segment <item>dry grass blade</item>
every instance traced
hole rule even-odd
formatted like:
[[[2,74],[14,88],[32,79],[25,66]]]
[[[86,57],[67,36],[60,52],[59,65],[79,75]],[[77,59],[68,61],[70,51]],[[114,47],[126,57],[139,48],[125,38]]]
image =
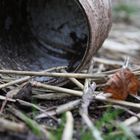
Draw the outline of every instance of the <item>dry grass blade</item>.
[[[72,140],[73,134],[73,128],[74,122],[73,117],[71,112],[66,112],[66,123],[63,133],[62,140]]]

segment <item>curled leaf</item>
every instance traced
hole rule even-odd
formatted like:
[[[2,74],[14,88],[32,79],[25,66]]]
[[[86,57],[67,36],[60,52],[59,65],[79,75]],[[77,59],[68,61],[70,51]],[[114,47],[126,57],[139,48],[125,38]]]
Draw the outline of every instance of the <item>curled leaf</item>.
[[[117,72],[107,81],[106,85],[108,85],[104,88],[104,92],[109,93],[113,94],[112,95],[113,100],[114,99],[124,100],[128,97],[128,93],[129,94],[137,95],[137,92],[139,88],[140,83],[139,82],[138,78],[127,68],[123,68]]]

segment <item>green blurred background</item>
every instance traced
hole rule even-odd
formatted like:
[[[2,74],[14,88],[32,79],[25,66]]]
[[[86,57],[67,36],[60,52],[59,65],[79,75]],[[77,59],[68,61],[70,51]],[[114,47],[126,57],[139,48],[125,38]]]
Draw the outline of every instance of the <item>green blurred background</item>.
[[[113,21],[118,22],[124,22],[130,24],[134,24],[138,26],[140,26],[140,0],[112,0],[113,6]]]

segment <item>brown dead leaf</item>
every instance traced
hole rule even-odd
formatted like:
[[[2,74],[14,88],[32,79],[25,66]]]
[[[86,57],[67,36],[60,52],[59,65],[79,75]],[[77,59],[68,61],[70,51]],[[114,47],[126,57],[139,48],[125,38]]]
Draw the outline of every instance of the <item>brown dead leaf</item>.
[[[106,85],[108,85],[104,88],[104,92],[109,93],[113,94],[112,95],[112,98],[115,99],[124,100],[128,97],[128,93],[129,94],[137,95],[137,92],[139,88],[140,83],[137,77],[127,68],[122,68],[122,69],[115,73],[108,81]]]

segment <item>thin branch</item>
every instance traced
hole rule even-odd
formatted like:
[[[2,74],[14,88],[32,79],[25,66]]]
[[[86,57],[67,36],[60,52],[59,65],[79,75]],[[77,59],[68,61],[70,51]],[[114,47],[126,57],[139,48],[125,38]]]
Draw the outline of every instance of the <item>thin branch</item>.
[[[15,100],[20,103],[22,105],[27,107],[31,107],[38,110],[42,112],[44,112],[46,111],[42,109],[38,106],[32,103],[31,103],[18,99]]]
[[[73,109],[77,106],[80,105],[81,101],[79,98],[78,100],[72,101],[63,105],[59,106],[54,110],[49,112],[43,113],[37,116],[36,118],[39,119],[44,118],[50,116],[58,115],[63,113],[67,111],[69,111]],[[133,108],[140,109],[140,104],[133,103],[125,101],[114,100],[112,99],[107,99],[107,98],[100,95],[96,95],[94,99],[99,101],[108,102],[115,104],[121,105],[124,106],[131,108]]]
[[[94,82],[91,86],[91,79],[90,78],[86,78],[85,81],[85,82],[82,98],[81,104],[80,113],[82,117],[82,114],[88,115],[88,107],[93,98],[93,94],[96,88],[96,84]],[[94,59],[92,58],[88,72],[90,74],[94,73],[93,72]]]
[[[54,86],[52,86],[47,84],[43,84],[39,82],[31,82],[32,86],[35,87],[39,88],[43,88],[55,91],[69,94],[77,96],[82,96],[82,92],[80,91],[73,90],[65,88]]]
[[[138,118],[139,121],[140,119],[140,118],[136,113],[125,107],[117,105],[115,105],[111,106],[117,109],[120,109],[130,114],[131,115],[132,115]]]
[[[40,99],[45,100],[60,100],[61,99],[70,97],[72,95],[69,95],[65,93],[60,93],[56,92],[58,93],[50,93],[48,94],[49,93],[45,94],[40,93],[42,94],[33,95],[32,98]]]
[[[119,105],[125,106],[129,108],[131,108],[140,109],[140,104],[138,103],[134,103],[125,101],[110,99],[106,99],[108,98],[98,95],[100,96],[96,95],[98,96],[95,96],[95,100],[101,101],[108,102]]]
[[[57,109],[54,109],[51,111],[45,113],[39,114],[41,115],[36,116],[36,119],[40,119],[45,118],[50,116],[59,115],[63,113],[74,109],[79,105],[81,100],[79,98],[78,100],[72,101],[63,105],[61,105],[57,107],[55,108]]]
[[[79,96],[81,97],[83,94],[81,91],[72,90],[60,87],[52,86],[44,84],[42,84],[38,82],[31,82],[31,83],[34,87],[43,88],[51,90],[62,93],[64,93],[72,95]],[[98,94],[99,95],[94,96],[94,99],[100,101],[109,102],[115,104],[122,105],[128,107],[140,109],[140,104],[136,103],[129,102],[125,101],[110,99],[102,95]]]
[[[22,88],[18,87],[14,89],[13,89],[8,92],[7,91],[6,98],[3,102],[0,110],[0,113],[2,113],[7,103],[9,97],[11,100],[21,89]]]
[[[126,126],[129,126],[135,123],[140,119],[138,118],[139,116],[140,118],[140,113],[137,114],[138,117],[135,117],[137,116],[133,116],[127,119],[123,122]]]
[[[0,100],[5,101],[6,99],[6,97],[5,96],[1,96],[0,94]],[[16,100],[9,98],[7,98],[7,101],[14,102],[16,102]]]
[[[10,82],[5,84],[0,85],[0,89],[3,88],[5,88],[12,85],[19,84],[20,84],[27,81],[32,77],[28,76],[26,77],[24,77]]]
[[[3,74],[14,74],[28,76],[43,76],[52,77],[56,77],[71,78],[75,78],[82,79],[89,78],[93,79],[94,78],[98,78],[100,77],[105,78],[106,75],[104,74],[89,74],[75,73],[60,73],[46,72],[42,71],[44,72],[29,71],[22,71],[8,70],[0,70],[0,73]]]
[[[108,65],[117,65],[122,66],[123,64],[123,62],[121,61],[117,61],[103,58],[94,57],[94,61],[100,63]]]
[[[77,80],[78,79],[73,78],[69,78],[71,81],[81,89],[83,90],[84,89],[84,85]],[[68,73],[64,70],[61,70],[61,72],[66,73]]]

